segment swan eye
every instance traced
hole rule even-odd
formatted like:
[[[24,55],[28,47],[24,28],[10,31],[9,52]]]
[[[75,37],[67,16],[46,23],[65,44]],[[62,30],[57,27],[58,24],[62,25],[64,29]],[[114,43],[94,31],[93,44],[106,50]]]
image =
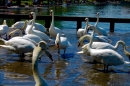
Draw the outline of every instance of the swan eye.
[[[31,14],[28,15],[30,16],[28,17],[33,18],[33,15]]]

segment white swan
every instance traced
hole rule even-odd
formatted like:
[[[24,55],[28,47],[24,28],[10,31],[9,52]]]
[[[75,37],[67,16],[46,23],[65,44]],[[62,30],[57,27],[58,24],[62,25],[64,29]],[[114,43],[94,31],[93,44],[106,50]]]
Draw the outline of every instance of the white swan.
[[[25,21],[27,21],[27,25],[31,23],[31,20],[26,20],[24,21],[18,21],[13,24],[12,24],[10,28],[17,29],[22,29],[25,23]]]
[[[92,26],[88,24],[89,20],[88,18],[85,18],[86,25],[85,28],[79,28],[77,31],[77,37],[81,37],[87,34],[87,28],[90,26]]]
[[[112,41],[105,36],[94,36],[93,41],[96,42],[105,42],[110,43]],[[90,41],[91,37],[91,36],[87,34],[79,38],[78,42],[78,46],[83,44],[84,40],[86,40]]]
[[[109,43],[103,42],[93,42],[91,46],[93,49],[108,49],[117,50],[120,43],[123,47],[124,49],[124,53],[127,55],[125,56],[128,56],[129,58],[130,54],[127,50],[126,52],[126,47],[125,43],[121,40],[117,41],[117,42],[115,46],[114,46]],[[90,41],[89,42],[89,43],[84,45],[81,47],[82,49],[83,50],[77,53],[87,53],[85,54],[90,55],[90,52],[88,50],[88,46],[90,43]],[[79,47],[80,43],[82,43],[82,37],[80,41],[79,39],[78,45]],[[95,30],[95,27],[92,26],[91,28],[94,30]],[[92,39],[90,36],[90,40],[91,40]],[[94,37],[93,35],[93,39],[94,41]]]
[[[127,64],[123,57],[118,53],[114,50],[110,49],[93,49],[92,47],[93,41],[93,37],[95,30],[94,28],[93,30],[93,34],[92,32],[91,36],[92,40],[91,38],[90,42],[88,46],[88,51],[90,52],[90,56],[93,58],[95,59],[93,60],[97,60],[96,61],[101,63],[104,64],[104,72],[105,70],[108,71],[108,66],[115,66],[125,64]]]
[[[61,36],[58,32],[56,38],[55,43],[55,44],[58,49],[58,55],[60,53],[60,49],[63,49],[64,51],[64,55],[66,51],[66,49],[69,47],[67,46],[71,46],[70,42],[68,40],[65,36]]]
[[[24,53],[32,52],[35,46],[35,44],[30,41],[26,39],[20,38],[13,38],[7,41],[3,39],[0,39],[0,47],[4,48],[10,51],[20,55],[22,61],[24,58]]]
[[[61,29],[58,28],[54,26],[54,11],[52,10],[51,9],[50,13],[52,16],[52,20],[49,30],[50,37],[55,39],[58,32],[60,35],[62,33]]]
[[[36,43],[40,43],[38,42],[43,41],[39,36],[32,34],[23,35],[21,30],[19,29],[18,29],[11,31],[9,34],[9,39],[14,38],[12,37],[16,37],[15,34],[16,33],[18,33],[17,37],[18,36],[25,38],[28,38],[36,42]]]
[[[129,57],[130,55],[130,53],[126,50],[126,46],[124,42],[125,41],[120,40],[118,41],[117,42],[115,46],[114,46],[108,43],[102,42],[93,42],[91,46],[93,49],[111,49],[116,51],[121,43],[122,47],[123,45],[125,55]],[[85,54],[90,55],[90,51],[89,53],[88,48],[89,43],[82,46],[82,51],[78,52],[79,53],[87,53]]]
[[[42,24],[35,22],[34,25],[35,28],[33,29],[38,30],[45,33],[48,31],[46,29]],[[34,17],[32,18],[36,20],[36,16],[35,12],[31,12],[30,15],[30,17]],[[32,23],[32,20],[29,21],[31,21],[30,24]]]
[[[37,44],[39,45],[35,47],[33,51],[32,62],[32,68],[34,79],[36,83],[35,86],[48,86],[48,83],[41,77],[39,72],[38,69],[38,59],[42,52],[43,50],[49,58],[53,61],[52,56],[47,50],[46,45],[47,44],[43,41],[42,41]]]
[[[32,24],[27,26],[26,31],[25,29],[26,34],[34,34],[40,37],[43,41],[50,42],[54,42],[54,40],[53,40],[48,36],[44,33],[38,30],[36,30],[32,29],[36,27],[34,27],[35,19],[35,13],[34,12],[30,12],[32,13],[30,14],[34,16],[32,20]]]
[[[7,24],[6,25],[6,20],[4,20],[2,25],[0,25],[0,37],[3,37],[1,36],[6,35],[6,39],[7,39],[7,35],[9,28]]]
[[[105,29],[97,26],[99,21],[99,11],[97,14],[97,20],[95,24],[96,29],[95,27],[95,33],[97,33],[99,35],[108,36],[108,34]]]

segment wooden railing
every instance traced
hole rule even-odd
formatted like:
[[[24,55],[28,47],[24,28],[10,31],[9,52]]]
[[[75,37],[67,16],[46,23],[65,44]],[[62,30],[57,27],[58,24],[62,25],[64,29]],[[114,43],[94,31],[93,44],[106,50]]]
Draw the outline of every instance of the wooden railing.
[[[114,29],[115,23],[130,23],[130,18],[101,18],[100,17],[99,22],[105,22],[110,23],[110,32],[114,32]],[[59,21],[57,20],[64,21],[76,21],[77,23],[77,31],[80,27],[81,29],[82,23],[85,19],[86,17],[74,17],[70,16],[72,17],[68,16],[54,16],[55,21]],[[14,19],[15,23],[17,21],[20,21],[22,19],[30,19],[28,15],[14,14],[0,14],[0,18],[13,19]],[[45,22],[45,27],[48,28],[49,28],[51,22],[51,18],[53,17],[49,16],[45,15],[47,16],[37,16],[37,18],[35,19],[40,20],[44,20]],[[89,18],[89,22],[96,22],[97,18],[92,17],[88,17]]]

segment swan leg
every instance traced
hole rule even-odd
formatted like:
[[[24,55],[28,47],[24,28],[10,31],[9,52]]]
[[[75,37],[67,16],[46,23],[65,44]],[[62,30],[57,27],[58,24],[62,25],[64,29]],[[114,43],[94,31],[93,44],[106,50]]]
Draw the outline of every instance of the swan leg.
[[[108,72],[108,65],[105,65],[104,63],[104,72]]]
[[[107,67],[106,72],[108,72],[108,65],[105,67]]]
[[[66,51],[66,50],[65,48],[64,51],[64,55]]]
[[[25,59],[24,60],[25,54],[23,53],[21,54],[20,55],[21,61],[24,61]]]
[[[58,54],[60,54],[60,49],[58,49]]]
[[[106,70],[107,66],[107,65],[104,64],[104,72],[108,71]]]

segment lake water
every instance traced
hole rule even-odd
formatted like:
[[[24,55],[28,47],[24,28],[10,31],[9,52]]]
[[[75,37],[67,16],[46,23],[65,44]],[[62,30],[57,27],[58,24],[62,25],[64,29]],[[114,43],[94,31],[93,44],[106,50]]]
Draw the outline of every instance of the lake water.
[[[100,13],[100,17],[107,18],[130,18],[130,6],[128,5],[116,5],[111,4],[107,5],[99,5],[101,6],[97,5],[75,5],[71,6],[73,5],[67,6],[57,6],[46,8],[48,7],[38,8],[31,8],[27,9],[29,8],[14,9],[16,8],[12,9],[4,10],[4,12],[7,12],[21,14],[28,14],[32,11],[36,12],[38,16],[39,15],[49,15],[49,11],[52,9],[54,10],[55,14],[55,15],[68,16],[77,16],[92,17],[96,17],[96,13],[98,12]],[[62,29],[75,29],[76,27],[76,22],[66,21],[58,21],[60,22],[55,22],[57,27],[61,28]],[[116,23],[115,26],[115,32],[124,33],[129,31],[130,25],[129,23]],[[99,26],[100,26],[104,28],[109,32],[109,23],[101,23],[99,18]],[[84,21],[82,24],[82,27],[86,26],[85,25]],[[94,24],[96,21],[94,22],[90,22],[90,24]],[[3,10],[0,11],[3,12]]]
[[[107,73],[103,72],[103,65],[101,64],[94,64],[90,63],[91,59],[91,57],[84,54],[83,55],[75,53],[81,50],[81,47],[77,47],[77,44],[78,40],[76,37],[76,22],[66,22],[62,21],[60,22],[56,22],[57,27],[61,28],[62,30],[66,35],[68,39],[73,46],[68,48],[65,55],[63,55],[63,51],[61,49],[61,52],[60,57],[57,53],[57,49],[55,47],[51,47],[50,49],[50,53],[52,54],[54,60],[53,64],[48,57],[45,54],[39,62],[39,71],[42,77],[46,80],[49,85],[50,86],[129,86],[130,82],[129,83],[130,77],[130,65],[112,66],[109,67],[109,72]],[[25,61],[21,63],[19,56],[16,54],[12,53],[7,50],[1,48],[0,51],[0,85],[13,86],[17,86],[21,85],[28,86],[35,86],[35,83],[32,72],[31,59],[31,57],[27,56],[25,57]],[[47,8],[43,9],[39,8],[40,9],[28,9],[21,11],[17,9],[9,10],[7,11],[21,13],[25,14],[29,14],[29,12],[34,11],[38,13],[40,15],[49,15],[49,10],[52,9],[55,11],[55,15],[70,16],[77,16],[96,17],[96,12],[100,12],[100,17],[121,18],[130,18],[130,8],[129,6],[113,5],[101,6],[97,6],[91,5],[83,6],[73,5],[75,6],[61,7],[50,7],[48,10]],[[122,40],[126,43],[126,47],[129,52],[130,52],[130,43],[129,39],[130,35],[130,25],[128,24],[116,24],[115,31],[114,33],[109,33],[109,24],[107,23],[99,23],[99,27],[100,26],[104,28],[108,31],[109,37],[112,41],[111,45],[115,45],[117,41],[121,39]],[[129,61],[125,54],[124,54],[122,46],[118,46],[120,47],[116,51],[123,56],[126,61]],[[89,23],[93,24],[96,22],[91,22]],[[84,24],[83,22],[83,26],[84,28]]]

